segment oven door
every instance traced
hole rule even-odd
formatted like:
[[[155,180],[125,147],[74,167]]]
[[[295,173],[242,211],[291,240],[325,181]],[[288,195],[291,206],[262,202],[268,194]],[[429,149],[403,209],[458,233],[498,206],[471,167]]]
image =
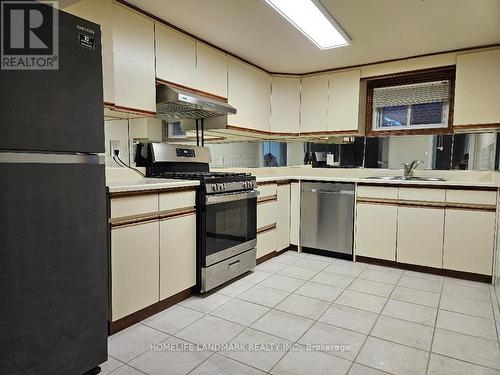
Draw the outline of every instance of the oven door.
[[[255,248],[257,242],[256,237],[257,191],[254,190],[241,192],[206,196],[205,202],[206,206],[205,213],[205,231],[204,235],[205,245],[205,253],[204,266],[206,267],[236,255]]]

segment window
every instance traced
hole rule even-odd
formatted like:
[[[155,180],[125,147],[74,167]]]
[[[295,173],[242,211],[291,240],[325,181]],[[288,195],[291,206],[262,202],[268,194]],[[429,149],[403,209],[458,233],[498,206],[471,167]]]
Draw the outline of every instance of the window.
[[[439,134],[448,133],[451,125],[455,76],[455,67],[451,66],[395,75],[367,80],[367,116],[366,131],[368,135],[375,136],[383,134],[400,132],[416,134]]]
[[[377,88],[373,89],[373,130],[398,130],[430,128],[448,128],[449,87],[449,81],[439,81]]]

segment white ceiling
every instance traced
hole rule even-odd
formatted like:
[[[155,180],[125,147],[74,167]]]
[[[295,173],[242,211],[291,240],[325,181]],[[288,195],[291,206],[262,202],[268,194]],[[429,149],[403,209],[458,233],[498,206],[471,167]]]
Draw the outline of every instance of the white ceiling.
[[[261,0],[126,0],[130,3],[172,24],[272,72],[301,73],[368,63],[423,54],[490,44],[500,43],[500,0],[322,0],[323,4],[352,39],[352,46],[322,51]]]

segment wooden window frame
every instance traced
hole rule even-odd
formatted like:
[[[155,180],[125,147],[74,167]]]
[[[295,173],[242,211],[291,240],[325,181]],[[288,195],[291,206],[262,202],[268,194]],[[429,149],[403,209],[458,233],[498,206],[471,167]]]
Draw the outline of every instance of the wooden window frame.
[[[441,134],[453,134],[453,120],[454,100],[455,84],[456,66],[452,65],[438,68],[425,69],[378,77],[366,80],[367,87],[366,96],[366,106],[365,135],[369,137],[379,137],[395,135],[418,135]],[[396,130],[373,130],[373,92],[375,88],[421,83],[443,80],[450,80],[449,91],[448,116],[448,126],[440,128],[428,128]]]

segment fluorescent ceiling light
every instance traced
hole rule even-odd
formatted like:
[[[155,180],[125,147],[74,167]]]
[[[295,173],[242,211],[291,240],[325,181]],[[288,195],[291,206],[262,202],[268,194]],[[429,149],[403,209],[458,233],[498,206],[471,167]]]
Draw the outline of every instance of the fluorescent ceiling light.
[[[350,45],[350,40],[347,35],[318,0],[264,0],[271,6],[322,50]]]

